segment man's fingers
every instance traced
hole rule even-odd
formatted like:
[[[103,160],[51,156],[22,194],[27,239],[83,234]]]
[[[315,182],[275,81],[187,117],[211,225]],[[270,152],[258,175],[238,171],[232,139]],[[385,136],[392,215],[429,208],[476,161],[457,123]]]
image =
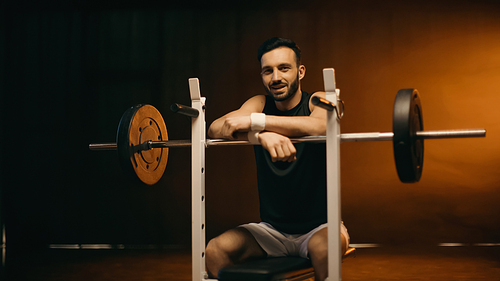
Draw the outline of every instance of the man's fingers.
[[[282,161],[290,162],[293,161],[295,155],[291,150],[290,152],[290,147],[286,144],[282,147],[283,149],[284,155],[282,159]]]
[[[290,152],[288,162],[291,162],[296,160],[296,150],[295,146],[291,143],[291,140],[288,144],[288,148]]]
[[[283,161],[290,162],[296,160],[296,149],[295,147],[288,137],[283,136],[272,132],[264,132],[259,135],[259,139],[264,148],[268,151],[271,157],[273,162],[279,161]]]
[[[275,149],[273,148],[271,149],[268,150],[268,151],[271,157],[273,163],[274,162],[278,161],[277,153]]]
[[[287,144],[282,144],[275,147],[274,148],[270,154],[272,158],[273,163],[274,162],[278,161],[291,162],[296,160],[296,150],[292,143],[291,147]]]
[[[251,121],[249,116],[237,116],[233,117],[229,117],[225,119],[222,127],[221,132],[224,138],[231,139],[235,139],[236,137],[235,138],[236,133],[241,132],[248,132],[250,129]]]

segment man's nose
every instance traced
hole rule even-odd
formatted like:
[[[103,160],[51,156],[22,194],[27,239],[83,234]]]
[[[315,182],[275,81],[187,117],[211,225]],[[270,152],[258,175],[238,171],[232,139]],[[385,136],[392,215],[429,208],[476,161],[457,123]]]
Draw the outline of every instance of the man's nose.
[[[274,69],[273,71],[272,78],[273,81],[280,81],[281,79],[281,75],[278,69]]]

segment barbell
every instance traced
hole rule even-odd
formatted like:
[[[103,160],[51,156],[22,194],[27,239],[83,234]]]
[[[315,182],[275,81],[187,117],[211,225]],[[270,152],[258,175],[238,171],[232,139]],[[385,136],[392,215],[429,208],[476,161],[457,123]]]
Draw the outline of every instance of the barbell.
[[[149,185],[155,184],[162,176],[167,164],[169,147],[180,147],[191,146],[191,140],[168,140],[167,128],[161,114],[155,107],[145,104],[140,104],[127,109],[120,119],[115,143],[105,143],[89,144],[89,150],[117,150],[121,166],[126,173]],[[343,133],[339,135],[342,142],[381,141],[393,141],[393,150],[397,173],[400,180],[406,183],[418,182],[421,177],[423,165],[424,139],[466,138],[471,137],[485,137],[486,129],[467,129],[457,130],[423,131],[422,107],[417,89],[400,89],[396,95],[393,112],[393,132]],[[252,145],[249,141],[218,139],[206,139],[205,147],[224,145]],[[186,106],[176,104],[172,106],[172,110],[195,118],[199,115],[197,110]],[[306,136],[289,139],[294,143],[317,142],[326,142],[326,136]],[[339,110],[331,103],[323,99],[313,97],[313,103],[328,110]]]

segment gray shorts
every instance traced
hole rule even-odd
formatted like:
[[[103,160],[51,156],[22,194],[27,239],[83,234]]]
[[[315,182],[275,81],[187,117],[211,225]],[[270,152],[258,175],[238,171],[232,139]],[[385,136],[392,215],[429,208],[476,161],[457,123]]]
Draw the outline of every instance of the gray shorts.
[[[262,221],[261,223],[251,223],[239,226],[248,230],[255,238],[258,243],[267,254],[270,257],[293,256],[300,256],[308,259],[308,251],[307,247],[309,239],[318,231],[328,226],[326,223],[319,226],[305,234],[288,234],[280,232],[271,225]],[[349,245],[350,239],[346,228],[342,221],[341,228],[341,232],[344,236],[346,240],[346,245]]]

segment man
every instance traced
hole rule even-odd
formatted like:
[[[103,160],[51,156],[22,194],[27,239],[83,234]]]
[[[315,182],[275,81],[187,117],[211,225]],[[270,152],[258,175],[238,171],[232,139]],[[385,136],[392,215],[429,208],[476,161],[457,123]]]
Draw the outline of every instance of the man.
[[[326,196],[326,144],[293,144],[289,138],[310,135],[326,135],[326,111],[313,105],[310,100],[312,96],[325,97],[325,92],[307,93],[302,91],[300,82],[305,76],[305,66],[300,64],[300,49],[293,41],[276,37],[268,40],[261,45],[258,51],[258,58],[261,64],[261,76],[267,95],[258,95],[249,99],[239,108],[214,121],[209,128],[208,135],[213,138],[238,139],[248,139],[251,143],[260,144],[254,146],[256,158],[259,192],[260,210],[262,222],[243,225],[235,229],[230,230],[211,240],[206,247],[206,264],[208,273],[216,278],[221,268],[253,259],[282,256],[299,256],[310,258],[316,274],[316,280],[324,280],[328,275]],[[347,231],[342,224],[341,239],[344,253],[349,243]]]

